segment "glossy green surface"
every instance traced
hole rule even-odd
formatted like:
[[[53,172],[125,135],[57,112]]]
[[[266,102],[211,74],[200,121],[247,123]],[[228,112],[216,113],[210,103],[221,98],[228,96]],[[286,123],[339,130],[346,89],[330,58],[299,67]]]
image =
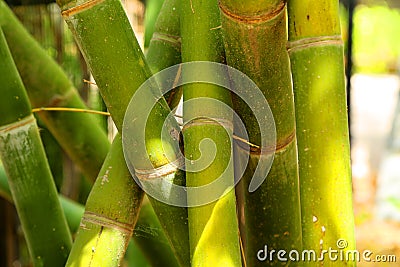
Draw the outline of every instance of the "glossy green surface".
[[[339,39],[328,42],[318,42],[317,38],[327,36],[335,36],[340,34],[339,22],[338,5],[337,1],[314,1],[308,0],[299,5],[298,1],[289,1],[289,40],[300,42],[310,37],[317,37],[307,46],[298,46],[291,44],[290,54],[293,77],[296,113],[296,119],[299,153],[299,164],[303,233],[303,244],[305,249],[314,249],[318,256],[323,249],[338,249],[337,242],[343,238],[347,243],[347,249],[351,250],[355,249],[354,222],[352,204],[352,193],[349,140],[347,116],[346,97],[344,74],[343,47]],[[332,261],[325,257],[324,266],[355,266],[355,261]],[[306,266],[320,266],[321,263],[311,262]]]
[[[236,200],[232,186],[230,191],[223,197],[211,203],[197,207],[188,207],[189,223],[189,233],[191,256],[191,266],[241,266],[241,260],[238,233],[238,227],[236,211]],[[201,61],[224,62],[224,51],[220,26],[220,16],[216,0],[194,0],[181,2],[181,14],[182,62]],[[200,143],[204,139],[214,143],[216,148],[216,154],[211,164],[203,170],[186,173],[187,186],[200,186],[210,183],[223,175],[228,179],[229,183],[233,186],[234,176],[233,161],[229,160],[233,157],[232,144],[232,129],[227,131],[222,125],[201,124],[201,119],[197,124],[190,127],[184,128],[184,145],[186,158],[195,161],[202,158],[206,158],[213,150],[212,146],[203,145],[203,151],[200,152]],[[190,123],[191,118],[213,115],[212,119],[224,119],[233,122],[232,114],[221,109],[219,105],[213,102],[201,104],[186,104],[191,100],[201,97],[217,100],[231,106],[231,92],[224,88],[209,84],[199,83],[192,83],[183,87],[184,101],[183,105],[184,111],[183,115],[185,123]],[[196,78],[196,73],[187,73],[184,68],[182,76]],[[205,198],[200,194],[195,192],[187,198]],[[219,75],[208,70],[210,77]]]
[[[13,61],[3,33],[0,29],[0,56],[2,60],[0,67],[0,92],[2,96],[2,102],[0,106],[0,114],[2,114],[0,121],[0,156],[7,175],[12,195],[27,243],[34,266],[60,266],[64,264],[70,249],[72,241],[68,226],[59,202],[55,185],[51,174],[35,120],[31,113],[29,103],[23,85]]]
[[[41,107],[55,107],[78,108],[87,109],[84,103],[70,81],[67,76],[54,60],[49,57],[46,52],[33,38],[24,28],[2,0],[0,3],[0,24],[3,30],[10,48],[12,55],[28,94],[31,103],[34,108]],[[57,141],[90,180],[94,181],[109,149],[110,145],[105,133],[96,123],[93,115],[85,113],[69,112],[39,112],[38,114]]]
[[[278,266],[282,264],[275,256],[272,261],[260,261],[257,257],[257,253],[267,245],[270,250],[283,250],[302,249],[299,187],[295,130],[294,104],[290,73],[289,59],[286,49],[286,26],[285,9],[281,9],[285,1],[250,1],[249,5],[244,5],[243,1],[220,0],[220,6],[230,6],[230,12],[237,16],[228,15],[221,7],[221,14],[227,61],[229,65],[245,73],[255,82],[266,98],[273,114],[276,127],[276,145],[279,150],[275,154],[275,158],[270,171],[263,184],[253,193],[248,193],[248,187],[259,158],[256,151],[249,156],[249,162],[244,176],[238,187],[238,195],[244,204],[240,207],[241,229],[246,262],[248,266]],[[234,107],[244,123],[249,134],[249,140],[252,144],[261,145],[261,139],[259,126],[249,107],[242,101],[235,96],[234,101]],[[237,19],[244,13],[248,16],[247,20]],[[264,14],[259,22],[251,19],[259,19],[260,14]],[[277,15],[272,10],[281,10]],[[237,153],[243,153],[239,147]],[[284,264],[296,264],[289,261]]]

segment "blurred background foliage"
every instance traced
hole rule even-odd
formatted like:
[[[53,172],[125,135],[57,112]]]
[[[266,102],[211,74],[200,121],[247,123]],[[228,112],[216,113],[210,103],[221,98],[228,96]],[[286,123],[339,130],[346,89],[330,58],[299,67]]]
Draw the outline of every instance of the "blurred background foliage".
[[[367,73],[372,74],[393,73],[397,72],[399,67],[400,49],[400,0],[385,1],[375,0],[376,1],[365,0],[363,1],[358,1],[354,11],[353,30],[353,73]],[[347,26],[348,24],[348,14],[346,6],[350,0],[346,0],[341,2],[341,17],[343,34],[344,40],[347,40],[348,34]]]

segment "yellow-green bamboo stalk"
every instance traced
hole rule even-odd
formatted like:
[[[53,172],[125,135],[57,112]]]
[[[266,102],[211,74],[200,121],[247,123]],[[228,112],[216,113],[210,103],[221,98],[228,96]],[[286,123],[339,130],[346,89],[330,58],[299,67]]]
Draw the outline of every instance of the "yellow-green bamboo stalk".
[[[332,249],[340,250],[344,248],[339,246],[346,245],[349,250],[355,249],[354,224],[352,205],[352,194],[349,141],[347,118],[345,83],[344,76],[343,43],[341,37],[339,14],[339,2],[331,0],[312,0],[298,1],[288,0],[289,32],[289,52],[291,60],[295,98],[297,135],[298,135],[300,184],[303,233],[303,244],[305,249],[314,249],[318,258],[323,250]],[[332,261],[327,256],[323,262],[310,262],[309,266],[355,266],[355,261]]]
[[[117,134],[97,179],[89,196],[87,202],[78,233],[67,262],[66,266],[118,266],[123,258],[135,225],[143,196],[143,192],[137,185],[134,180],[130,178],[130,173],[124,161],[121,142],[121,136]]]
[[[146,55],[146,59],[151,70],[154,74],[168,67],[181,63],[181,49],[180,26],[180,15],[179,17],[180,4],[178,0],[166,0],[163,5],[156,22],[153,35]],[[173,109],[178,105],[182,94],[182,88],[176,88],[167,93],[165,97],[170,108]]]
[[[91,1],[78,1],[62,0],[57,2],[61,8],[63,16],[70,28],[90,68],[106,104],[119,131],[121,132],[125,112],[131,97],[139,87],[144,82],[150,77],[151,73],[140,48],[121,4],[119,0]],[[135,130],[130,132],[129,136],[136,144],[145,141],[147,152],[142,150],[138,153],[132,153],[134,168],[146,174],[139,179],[147,180],[146,175],[158,175],[157,179],[162,179],[168,176],[168,180],[178,184],[183,184],[184,180],[183,172],[177,170],[171,173],[163,174],[158,170],[163,169],[167,170],[171,167],[175,168],[173,162],[179,158],[180,152],[174,136],[161,136],[164,121],[170,122],[165,125],[168,133],[179,132],[179,126],[175,120],[167,119],[170,110],[164,98],[160,98],[149,116],[146,126],[145,136],[142,135],[143,121],[147,114],[141,114],[138,118],[133,120],[131,125]],[[189,261],[187,222],[187,208],[173,207],[150,198],[154,209],[182,265],[186,266]],[[172,149],[167,153],[160,153],[161,144]],[[133,152],[136,147],[132,147]]]
[[[154,266],[161,266],[172,267],[179,266],[172,250],[160,224],[149,202],[147,201],[143,203],[133,234],[133,239],[130,243],[136,243],[129,245],[133,251],[130,252],[135,255],[141,254],[140,257],[147,257],[146,261],[148,261]],[[84,213],[85,208],[80,204],[73,201],[59,194],[59,200],[71,232],[74,233],[79,229],[81,219]],[[0,161],[0,196],[8,201],[12,203],[12,198],[11,193],[4,168]],[[141,264],[129,255],[128,263],[132,261],[136,264]],[[157,258],[153,256],[157,254]],[[138,267],[142,265],[134,265]]]
[[[145,47],[149,47],[153,34],[155,30],[155,25],[163,4],[165,0],[147,0],[145,3],[145,11],[144,24],[145,28],[144,39],[144,45]]]
[[[34,108],[43,107],[62,107],[87,109],[76,90],[68,79],[67,76],[54,60],[50,58],[47,54],[26,30],[3,1],[0,1],[0,25],[5,35],[13,57],[25,86],[31,103]],[[47,112],[43,111],[38,113],[39,117],[45,124],[62,147],[90,180],[94,181],[109,149],[109,142],[105,133],[93,118],[97,115],[75,112]]]
[[[2,31],[0,29],[0,57],[2,61],[0,72],[0,90],[2,95],[0,109],[0,155],[9,180],[10,187],[27,243],[34,266],[63,266],[71,246],[72,241],[65,218],[58,200],[56,188],[51,174],[40,138],[36,121],[31,112],[31,108],[22,82],[12,58]]]
[[[286,49],[286,0],[250,0],[245,2],[237,0],[220,0],[220,7],[227,61],[229,65],[238,69],[248,75],[258,86],[267,100],[273,114],[276,126],[276,150],[273,164],[264,183],[253,193],[248,192],[249,184],[259,160],[260,154],[267,156],[271,153],[270,149],[253,147],[250,152],[248,165],[240,186],[245,191],[238,193],[243,196],[243,211],[240,215],[241,221],[241,232],[247,266],[278,266],[282,264],[275,256],[271,258],[263,252],[266,245],[269,251],[282,249],[288,251],[294,249],[301,250],[301,229],[296,139],[295,134],[295,126],[294,107],[288,55]],[[234,106],[248,130],[250,143],[260,146],[261,142],[260,132],[257,121],[243,101],[234,97]],[[240,146],[237,147],[238,153],[244,153]],[[248,97],[253,97],[250,91]]]
[[[216,146],[216,154],[211,165],[203,170],[186,173],[187,187],[200,186],[210,183],[223,175],[229,179],[233,186],[234,178],[232,140],[233,127],[224,128],[228,124],[233,125],[233,115],[229,114],[213,101],[203,105],[197,105],[191,101],[201,97],[217,100],[231,107],[231,98],[230,91],[215,85],[200,83],[184,85],[183,93],[184,99],[184,136],[185,158],[192,160],[202,162],[200,157],[206,158],[210,150],[200,151],[200,142],[204,139],[210,139]],[[191,255],[191,266],[241,266],[241,260],[236,209],[235,193],[232,187],[228,193],[216,201],[197,207],[188,208],[190,249]],[[224,52],[220,24],[220,16],[217,1],[211,1],[192,0],[181,2],[181,21],[182,55],[183,62],[198,61],[211,61],[220,63],[224,61]],[[188,200],[205,197],[194,192],[188,195]],[[193,75],[183,71],[183,76]],[[205,119],[206,114],[212,114],[209,119]],[[215,75],[210,68],[210,76]],[[196,168],[196,163],[192,167]]]
[[[145,197],[145,200],[142,205],[139,217],[133,234],[133,238],[135,243],[141,250],[146,257],[149,262],[153,266],[178,267],[179,265],[177,260],[172,250],[168,240],[165,235],[162,227],[159,222],[155,213],[149,201]]]

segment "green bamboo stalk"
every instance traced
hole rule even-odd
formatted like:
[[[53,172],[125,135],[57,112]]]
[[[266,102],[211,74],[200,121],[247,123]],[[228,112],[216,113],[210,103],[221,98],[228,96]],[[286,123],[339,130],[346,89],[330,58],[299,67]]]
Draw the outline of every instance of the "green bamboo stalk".
[[[115,138],[110,151],[106,158],[102,168],[87,201],[84,214],[81,221],[77,236],[68,259],[66,266],[118,266],[122,260],[132,234],[136,222],[143,196],[143,192],[131,178],[129,171],[125,163],[122,149],[121,138],[118,133]]]
[[[184,142],[186,159],[197,160],[202,156],[199,147],[202,140],[209,137],[216,146],[217,150],[213,163],[205,169],[197,172],[186,172],[186,178],[188,187],[205,185],[225,174],[233,186],[234,178],[232,140],[232,128],[226,129],[218,123],[232,124],[232,114],[226,114],[225,111],[220,112],[221,107],[212,102],[202,105],[186,104],[191,100],[201,97],[215,99],[231,106],[231,96],[229,91],[215,85],[200,83],[185,85],[183,90],[184,102]],[[215,202],[197,207],[188,208],[189,222],[189,233],[191,256],[191,266],[240,266],[241,262],[234,190],[230,190],[227,194]],[[182,56],[183,62],[202,61],[223,62],[224,54],[220,25],[220,18],[217,1],[210,1],[193,0],[189,1],[182,1],[181,15]],[[203,198],[205,197],[194,193],[187,198]],[[213,114],[214,116],[208,120],[203,119],[206,114]],[[217,75],[210,70],[209,75]],[[183,71],[183,76],[191,74]],[[206,150],[202,152],[208,154],[211,150]]]
[[[59,194],[59,200],[65,217],[71,233],[75,233],[78,230],[81,218],[84,212],[84,207],[81,205]],[[13,202],[10,189],[8,182],[7,176],[3,167],[0,162],[0,196],[12,203]]]
[[[78,108],[87,109],[76,90],[68,79],[66,75],[53,59],[50,58],[47,54],[24,28],[4,2],[0,0],[0,24],[8,43],[19,72],[26,87],[30,101],[35,108],[44,107],[55,107]],[[94,181],[109,149],[109,142],[105,133],[93,119],[95,115],[91,114],[72,112],[45,112],[43,111],[38,113],[39,117],[45,124],[62,147],[79,167],[88,179]]]
[[[142,205],[141,210],[133,236],[135,243],[141,250],[144,254],[151,265],[152,266],[178,267],[179,265],[176,258],[166,237],[154,211],[149,202],[145,200]]]
[[[141,84],[149,78],[151,73],[149,69],[121,4],[118,0],[92,1],[80,1],[76,2],[66,0],[58,2],[63,16],[70,28],[91,70],[105,102],[118,129],[121,133],[125,112],[131,97]],[[166,121],[167,133],[179,132],[179,127],[174,119],[166,119],[170,111],[164,98],[161,98],[154,107],[148,118],[148,122],[145,126],[143,120],[147,114],[140,114],[136,120],[132,120],[132,126],[134,130],[129,133],[133,143],[140,143],[145,140],[147,153],[144,149],[131,154],[135,169],[151,175],[158,174],[157,181],[167,177],[169,181],[182,185],[184,181],[183,173],[179,170],[163,175],[162,169],[176,168],[172,162],[178,159],[180,152],[175,140],[175,136],[161,136],[164,121]],[[152,205],[181,264],[186,267],[189,260],[187,221],[187,208],[173,207],[150,198]],[[160,145],[171,150],[160,154]],[[143,137],[141,129],[145,128],[147,132]],[[154,98],[149,90],[150,99]],[[145,182],[147,178],[140,176]],[[173,196],[163,195],[168,198]]]
[[[122,266],[133,267],[150,267],[152,266],[147,259],[143,254],[140,249],[137,245],[132,239],[128,246],[126,251],[125,258],[124,262],[126,262],[126,264],[122,264]]]
[[[300,188],[301,198],[303,234],[303,244],[305,249],[314,249],[320,256],[322,249],[338,249],[339,240],[345,240],[348,250],[355,250],[354,223],[352,204],[352,194],[349,141],[347,118],[343,52],[343,43],[341,37],[339,14],[339,5],[338,1],[322,0],[313,1],[309,0],[300,2],[289,0],[288,4],[289,26],[289,52],[291,60],[295,97],[296,119],[299,153]],[[311,266],[355,266],[355,262],[331,261],[326,257],[324,261],[319,263],[310,263]]]
[[[136,257],[139,253],[141,257],[146,257],[146,262],[149,261],[154,266],[164,266],[172,267],[179,266],[172,250],[153,209],[148,201],[145,201],[142,205],[135,229],[133,233],[133,239],[130,243],[128,249],[131,248],[131,251],[126,253],[132,253],[128,257],[128,262],[134,261],[136,265],[134,266],[142,266],[132,257],[133,253]],[[71,232],[74,233],[79,229],[81,219],[84,213],[84,206],[69,199],[59,194],[59,200]],[[8,183],[6,173],[0,161],[0,196],[12,203],[11,192]]]
[[[179,14],[180,6],[178,0],[166,0],[161,10],[155,25],[154,32],[152,36],[148,50],[147,49],[146,59],[151,70],[154,74],[168,67],[181,63],[181,49],[180,26],[180,18]],[[182,94],[182,88],[177,88],[172,90],[165,95],[170,108],[173,109],[178,105]]]
[[[153,34],[155,30],[155,26],[157,18],[158,17],[161,10],[161,8],[164,2],[164,0],[148,0],[144,3],[146,4],[145,9],[144,24],[145,28],[144,39],[144,47],[148,47],[150,44]]]
[[[296,145],[294,107],[288,55],[286,51],[286,22],[285,17],[286,1],[270,0],[251,0],[246,2],[235,0],[220,0],[220,7],[227,61],[229,65],[238,69],[246,74],[258,85],[268,102],[274,117],[276,126],[276,148],[273,165],[264,183],[254,192],[248,192],[249,184],[260,157],[260,152],[267,157],[270,153],[268,147],[259,149],[254,147],[250,150],[249,161],[245,174],[239,185],[245,191],[238,194],[243,196],[244,210],[240,215],[242,225],[241,229],[246,263],[250,266],[281,265],[276,256],[270,259],[269,255],[265,255],[265,245],[269,251],[282,249],[288,251],[296,248],[299,252],[302,247],[297,158],[297,149]],[[243,101],[234,97],[234,106],[249,132],[249,142],[256,145],[262,144],[257,121]],[[238,153],[245,153],[239,144],[237,148]],[[250,91],[248,98],[254,97]]]
[[[96,84],[90,84],[89,88],[88,101],[88,107],[93,110],[103,111],[103,112],[107,111],[106,105],[105,104],[102,98],[98,88]],[[96,115],[96,121],[99,126],[106,132],[107,132],[108,128],[108,117],[103,115]]]
[[[23,229],[34,266],[60,266],[64,264],[70,249],[72,241],[65,218],[58,200],[56,188],[48,165],[35,120],[31,112],[31,108],[23,85],[11,56],[3,33],[0,29],[0,57],[2,61],[0,73],[1,94],[2,94],[0,109],[0,154],[8,177],[13,198]]]

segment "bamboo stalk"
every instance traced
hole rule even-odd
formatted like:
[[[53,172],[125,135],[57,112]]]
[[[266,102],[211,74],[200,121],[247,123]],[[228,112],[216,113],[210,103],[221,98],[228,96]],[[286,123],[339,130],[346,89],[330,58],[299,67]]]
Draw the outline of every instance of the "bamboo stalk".
[[[180,26],[180,18],[179,14],[180,6],[178,0],[166,0],[163,5],[155,25],[154,32],[149,45],[146,56],[146,59],[151,70],[154,74],[168,67],[181,63],[181,49]],[[169,106],[172,110],[178,105],[182,94],[182,88],[177,88],[172,90],[165,95]]]
[[[146,4],[145,9],[144,24],[145,28],[144,39],[144,47],[149,47],[153,34],[155,30],[155,25],[163,4],[165,0],[148,0],[144,3]]]
[[[133,236],[135,243],[141,250],[144,254],[151,265],[152,266],[178,267],[179,265],[175,256],[172,250],[168,240],[164,234],[162,227],[159,222],[155,213],[149,202],[145,200],[142,205],[141,210]]]
[[[143,196],[143,192],[130,177],[129,171],[125,164],[123,155],[120,135],[117,134],[97,179],[89,196],[76,238],[67,262],[66,266],[115,266],[119,265],[123,257],[133,231],[136,222]]]
[[[31,37],[4,2],[0,1],[0,24],[3,30],[19,72],[26,87],[30,101],[34,107],[63,107],[87,109],[76,90],[68,79],[66,75],[53,59],[51,59],[35,40]],[[40,112],[39,116],[62,147],[90,180],[94,181],[109,149],[109,142],[105,133],[96,123],[94,119],[95,115],[75,112]]]
[[[148,200],[142,206],[133,235],[134,244],[129,245],[135,254],[142,253],[141,257],[145,256],[152,266],[179,266],[173,252],[158,220]],[[85,208],[81,205],[59,194],[59,199],[71,233],[75,233],[79,228],[81,219],[84,213]],[[5,171],[0,162],[0,196],[12,203],[12,198]],[[138,264],[136,260],[134,264]],[[136,251],[140,249],[140,252]]]
[[[150,70],[146,63],[137,41],[121,4],[118,0],[93,1],[81,1],[75,2],[66,0],[57,2],[61,8],[63,16],[70,28],[91,70],[105,102],[118,129],[121,133],[125,112],[131,97],[141,84],[150,77]],[[179,149],[173,136],[161,136],[164,121],[168,121],[166,127],[168,133],[179,132],[179,127],[175,120],[166,118],[170,111],[164,98],[161,98],[154,107],[148,118],[148,122],[145,127],[143,121],[147,114],[140,114],[137,118],[132,120],[132,126],[135,130],[130,132],[130,137],[134,145],[145,140],[147,153],[144,149],[131,154],[135,170],[140,170],[144,173],[158,175],[158,180],[169,182],[164,179],[168,175],[168,180],[180,185],[184,182],[183,172],[178,170],[164,175],[158,170],[174,167],[173,163],[180,155]],[[186,267],[189,261],[187,225],[187,208],[173,207],[150,198],[152,205],[181,264]],[[160,153],[160,146],[172,148],[169,152]],[[141,130],[145,128],[147,133],[143,136]],[[142,182],[146,183],[147,179],[141,176]],[[149,91],[150,100],[155,97]],[[169,198],[170,194],[163,197]]]
[[[354,224],[352,205],[352,194],[349,140],[347,118],[343,52],[343,43],[341,37],[339,14],[339,5],[337,1],[322,0],[315,1],[309,0],[300,2],[290,0],[288,4],[289,10],[289,52],[291,60],[295,96],[296,120],[299,150],[300,186],[302,211],[303,241],[305,249],[314,249],[319,257],[323,249],[333,248],[338,249],[338,242],[343,239],[346,243],[349,250],[355,249]],[[310,263],[311,266],[355,266],[355,262],[331,261],[326,257],[322,263]]]
[[[258,85],[268,102],[274,117],[276,126],[276,148],[273,164],[264,183],[255,191],[251,193],[248,190],[250,182],[261,155],[267,158],[270,154],[269,149],[253,147],[248,155],[249,163],[239,187],[244,190],[238,193],[243,196],[243,210],[240,215],[241,221],[241,232],[247,266],[282,265],[277,258],[264,258],[264,249],[267,244],[269,251],[282,249],[288,251],[295,249],[300,250],[302,246],[298,177],[297,154],[293,96],[291,84],[289,61],[286,49],[286,38],[285,1],[271,0],[252,0],[248,1],[220,0],[220,7],[227,61],[229,65],[238,69],[246,74]],[[250,143],[260,146],[262,141],[257,121],[247,106],[239,98],[234,98],[234,106],[249,132],[249,139]],[[241,154],[246,153],[239,144],[236,150]],[[253,97],[250,91],[248,97]],[[261,249],[262,253],[258,254]]]
[[[227,129],[219,123],[223,122],[232,124],[232,114],[226,114],[226,110],[220,111],[221,106],[211,102],[206,102],[202,105],[188,104],[188,101],[203,97],[217,100],[231,106],[231,99],[230,92],[224,88],[209,84],[199,83],[185,85],[183,90],[184,102],[184,135],[185,157],[191,160],[200,160],[206,156],[199,151],[200,142],[204,139],[211,139],[217,149],[215,157],[210,165],[203,170],[185,173],[188,187],[205,185],[225,175],[233,186],[234,178],[232,140],[233,127]],[[238,227],[235,200],[235,192],[231,189],[226,195],[214,202],[197,207],[188,208],[189,222],[189,233],[191,256],[191,266],[241,266],[241,260],[238,236]],[[221,29],[216,29],[220,24],[220,19],[217,1],[204,1],[193,0],[189,1],[182,1],[181,14],[182,56],[183,62],[198,61],[224,62],[224,53],[221,33]],[[197,193],[188,194],[188,198],[205,198]],[[208,114],[212,114],[208,122],[203,118]],[[213,150],[208,147],[203,153],[208,154]],[[183,71],[183,77],[191,74]],[[210,70],[209,75],[217,75]]]
[[[36,122],[31,112],[31,108],[23,85],[9,51],[3,32],[0,29],[0,56],[2,60],[0,75],[2,102],[0,106],[0,151],[1,158],[8,177],[13,198],[23,229],[34,266],[60,266],[64,264],[72,243],[67,224],[57,197],[57,193],[40,139]]]
[[[59,200],[65,217],[71,233],[75,233],[78,230],[81,218],[84,212],[84,207],[81,205],[59,194]],[[3,167],[0,162],[0,196],[12,203],[13,202],[10,189],[8,182],[7,176]]]

